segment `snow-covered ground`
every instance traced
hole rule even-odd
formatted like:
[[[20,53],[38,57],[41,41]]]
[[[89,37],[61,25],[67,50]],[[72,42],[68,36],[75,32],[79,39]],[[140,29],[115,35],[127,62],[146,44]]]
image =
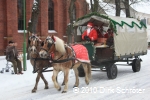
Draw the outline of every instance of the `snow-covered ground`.
[[[74,73],[72,70],[70,71],[68,87],[68,92],[63,94],[59,91],[58,91],[54,88],[53,83],[51,78],[52,74],[52,72],[45,72],[44,74],[49,84],[49,89],[45,90],[44,88],[44,84],[42,80],[39,81],[37,92],[35,93],[30,93],[33,88],[35,84],[36,76],[38,74],[33,74],[32,72],[33,68],[30,63],[31,62],[27,61],[27,70],[26,72],[25,70],[23,75],[13,75],[9,72],[6,72],[2,74],[0,74],[0,100],[150,100],[150,50],[148,50],[148,54],[141,57],[143,61],[141,64],[141,68],[140,72],[134,73],[133,72],[131,66],[123,66],[117,65],[118,69],[118,74],[117,78],[113,80],[109,80],[107,77],[106,72],[98,71],[92,71],[92,78],[90,84],[88,85],[85,84],[84,78],[79,78],[80,81],[79,88],[74,90],[72,87],[73,87],[75,80]],[[0,71],[4,66],[5,68],[6,61],[4,57],[0,57]],[[58,82],[61,84],[63,80],[63,73],[60,72],[58,78]]]

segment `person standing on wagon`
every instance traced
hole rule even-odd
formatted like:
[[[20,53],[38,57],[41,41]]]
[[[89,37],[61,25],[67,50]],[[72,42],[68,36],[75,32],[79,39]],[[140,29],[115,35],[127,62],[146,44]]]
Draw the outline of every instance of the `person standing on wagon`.
[[[17,45],[17,43],[12,42],[14,41],[9,41],[9,44],[6,49],[6,60],[10,61],[11,62],[12,62],[14,69],[15,74],[23,74],[22,71],[22,67],[21,62],[18,58],[18,52],[16,47]],[[17,69],[18,67],[18,71],[17,73]]]
[[[100,31],[98,35],[98,38],[108,38],[108,34],[105,30],[104,32],[103,26],[101,26]]]
[[[87,24],[87,28],[82,35],[82,40],[91,41],[96,42],[98,37],[98,35],[96,29],[94,28],[94,24],[90,22]]]

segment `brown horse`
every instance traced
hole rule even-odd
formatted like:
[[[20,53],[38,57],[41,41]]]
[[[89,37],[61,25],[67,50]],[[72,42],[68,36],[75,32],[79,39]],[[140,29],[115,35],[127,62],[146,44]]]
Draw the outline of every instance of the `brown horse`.
[[[76,79],[74,87],[78,87],[79,83],[78,74],[78,69],[77,69],[82,63],[83,69],[84,67],[85,77],[85,81],[88,86],[91,76],[91,69],[90,62],[83,63],[80,61],[76,59],[75,53],[71,47],[67,45],[64,44],[64,41],[59,38],[55,36],[48,36],[44,42],[43,50],[42,48],[40,52],[39,51],[40,57],[45,58],[51,54],[52,58],[53,65],[52,63],[53,69],[53,74],[52,79],[54,83],[55,88],[59,91],[61,90],[61,88],[58,83],[56,79],[56,76],[57,78],[59,72],[62,71],[63,71],[65,76],[64,77],[64,90],[61,92],[63,93],[67,92],[68,88],[68,79],[69,71],[72,67],[75,73]]]
[[[41,47],[41,40],[35,35],[30,34],[30,36],[28,40],[29,48],[28,48],[30,55],[29,53],[30,57],[30,61],[33,67],[34,71],[38,70],[37,71],[37,73],[38,73],[36,78],[36,82],[34,88],[32,89],[32,93],[35,92],[36,92],[38,83],[40,78],[41,77],[45,84],[45,89],[46,89],[50,88],[48,87],[48,83],[44,77],[42,71],[44,67],[48,67],[50,65],[49,60],[50,59],[44,59],[44,61],[41,57],[40,59],[39,52],[39,51]]]

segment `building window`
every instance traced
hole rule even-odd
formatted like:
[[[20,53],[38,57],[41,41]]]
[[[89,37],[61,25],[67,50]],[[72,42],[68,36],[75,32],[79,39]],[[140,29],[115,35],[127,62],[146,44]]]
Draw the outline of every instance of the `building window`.
[[[23,30],[24,29],[23,24],[24,26],[23,15],[23,0],[18,0],[17,4],[17,8],[18,20],[18,30]]]
[[[48,9],[48,30],[54,30],[54,5],[52,0],[49,0]]]

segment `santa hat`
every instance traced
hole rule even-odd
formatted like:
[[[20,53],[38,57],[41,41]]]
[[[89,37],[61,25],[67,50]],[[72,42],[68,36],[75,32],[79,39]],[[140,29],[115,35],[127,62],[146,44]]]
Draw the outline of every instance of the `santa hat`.
[[[93,27],[94,25],[94,24],[90,22],[86,25],[89,27]]]

